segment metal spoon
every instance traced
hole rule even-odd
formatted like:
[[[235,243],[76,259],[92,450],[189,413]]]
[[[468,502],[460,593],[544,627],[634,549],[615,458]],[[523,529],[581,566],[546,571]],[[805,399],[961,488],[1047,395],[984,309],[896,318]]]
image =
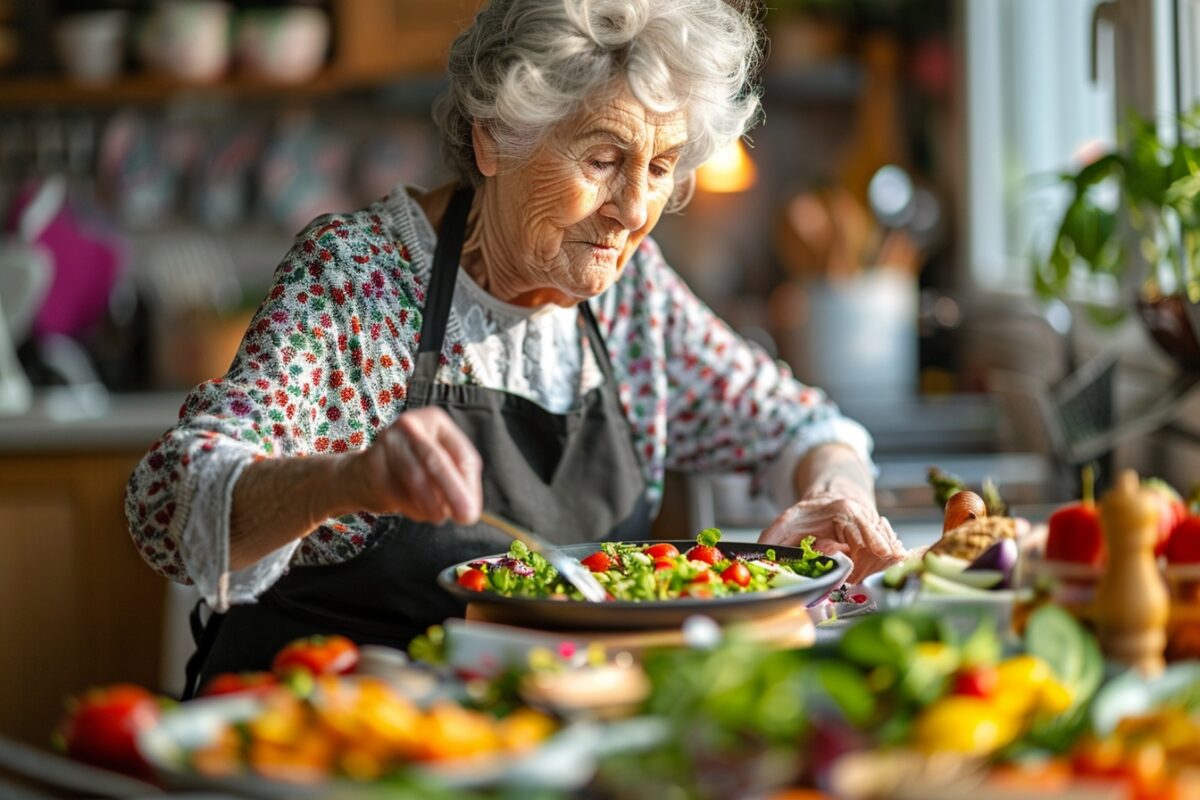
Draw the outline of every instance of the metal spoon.
[[[537,534],[516,525],[485,510],[480,515],[480,521],[522,542],[533,552],[539,553],[543,557],[570,583],[576,587],[588,602],[604,602],[607,598],[607,592],[586,567]]]

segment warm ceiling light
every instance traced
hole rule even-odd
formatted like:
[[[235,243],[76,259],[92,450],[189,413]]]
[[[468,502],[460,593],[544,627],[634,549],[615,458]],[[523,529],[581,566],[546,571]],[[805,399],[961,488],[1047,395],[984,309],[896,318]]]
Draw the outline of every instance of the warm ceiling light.
[[[745,191],[752,187],[756,180],[757,171],[745,148],[741,139],[736,139],[718,151],[696,170],[696,185],[699,190],[716,193],[732,193]]]

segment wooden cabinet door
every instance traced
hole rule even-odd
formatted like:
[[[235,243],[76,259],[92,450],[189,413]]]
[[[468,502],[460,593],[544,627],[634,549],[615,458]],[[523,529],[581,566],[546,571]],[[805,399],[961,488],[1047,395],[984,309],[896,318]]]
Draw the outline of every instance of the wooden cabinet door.
[[[127,454],[56,454],[32,456],[0,455],[0,733],[46,747],[53,726],[61,714],[63,697],[94,685],[125,681],[158,687],[165,582],[140,559],[128,534],[123,511],[123,489],[138,456]]]
[[[444,71],[449,47],[456,35],[469,24],[481,0],[336,0],[333,6],[334,38],[333,67],[338,76],[349,81],[366,80],[412,73],[439,75]]]

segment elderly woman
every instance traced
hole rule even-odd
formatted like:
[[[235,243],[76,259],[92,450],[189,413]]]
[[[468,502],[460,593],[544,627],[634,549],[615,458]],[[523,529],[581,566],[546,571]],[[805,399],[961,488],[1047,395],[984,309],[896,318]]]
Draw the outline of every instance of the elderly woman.
[[[435,572],[451,563],[507,548],[506,538],[476,522],[485,507],[562,542],[645,537],[661,496],[663,471],[755,470],[788,509],[762,534],[762,541],[785,544],[814,533],[824,549],[849,552],[859,576],[899,558],[904,551],[874,507],[868,434],[715,317],[668,267],[649,235],[663,212],[688,195],[694,168],[743,132],[760,108],[748,77],[760,53],[755,25],[721,0],[492,0],[452,45],[449,89],[435,110],[457,182],[428,192],[402,188],[361,212],[319,218],[297,237],[226,376],[193,390],[176,425],[146,455],[128,485],[127,510],[133,535],[149,564],[171,579],[195,583],[214,611],[192,665],[204,674],[264,667],[280,644],[299,635],[337,631],[361,642],[402,644],[425,627],[463,610],[435,586]]]

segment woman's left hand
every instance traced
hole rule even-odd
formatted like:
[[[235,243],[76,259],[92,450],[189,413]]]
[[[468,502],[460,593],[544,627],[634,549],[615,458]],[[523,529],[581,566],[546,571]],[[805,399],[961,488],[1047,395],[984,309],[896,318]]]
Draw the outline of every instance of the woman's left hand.
[[[867,576],[903,559],[907,554],[887,519],[879,515],[870,499],[817,490],[783,512],[760,536],[759,543],[798,547],[801,540],[810,535],[815,537],[814,547],[823,553],[843,552],[853,560],[855,567],[846,581],[857,584]]]

